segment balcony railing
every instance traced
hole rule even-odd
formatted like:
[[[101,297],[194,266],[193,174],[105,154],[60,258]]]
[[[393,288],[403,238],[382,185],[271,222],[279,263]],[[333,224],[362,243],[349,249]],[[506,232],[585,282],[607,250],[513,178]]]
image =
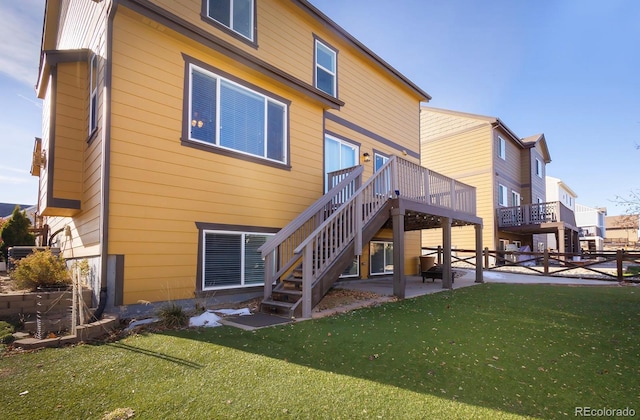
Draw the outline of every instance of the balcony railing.
[[[540,225],[546,223],[565,222],[575,227],[575,216],[573,211],[560,202],[554,202],[538,203],[519,206],[501,208],[497,209],[498,226],[502,228],[507,227],[517,227],[535,225]]]

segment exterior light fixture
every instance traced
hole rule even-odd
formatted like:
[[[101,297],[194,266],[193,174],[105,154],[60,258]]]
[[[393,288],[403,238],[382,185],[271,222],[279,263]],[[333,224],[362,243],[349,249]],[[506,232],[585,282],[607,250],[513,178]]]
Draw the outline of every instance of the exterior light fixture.
[[[363,156],[363,161],[366,162],[370,162],[371,160],[370,154],[368,152],[364,152],[362,156]]]

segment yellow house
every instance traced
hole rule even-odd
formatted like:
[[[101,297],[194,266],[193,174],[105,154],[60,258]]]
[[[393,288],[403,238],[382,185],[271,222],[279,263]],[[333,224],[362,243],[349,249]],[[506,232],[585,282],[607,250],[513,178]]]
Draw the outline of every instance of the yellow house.
[[[546,166],[551,160],[545,137],[542,133],[521,139],[499,118],[436,108],[427,106],[421,106],[421,164],[425,166],[473,186],[477,188],[477,213],[484,221],[483,244],[491,250],[517,249],[528,246],[533,252],[542,251],[547,247],[546,238],[548,233],[556,234],[559,252],[576,252],[579,248],[578,232],[573,211],[559,201],[546,202],[546,186],[545,182]],[[452,247],[463,250],[474,250],[474,239],[467,230],[453,230],[452,235]],[[440,237],[437,231],[423,231],[423,244],[426,248],[441,245]]]
[[[87,258],[92,268],[92,283],[100,308],[136,311],[140,302],[241,300],[260,293],[272,301],[284,278],[301,269],[306,280],[296,293],[305,293],[305,314],[340,275],[360,278],[393,274],[400,295],[404,276],[416,273],[415,259],[420,250],[420,232],[393,231],[404,222],[390,223],[392,206],[397,217],[407,217],[402,200],[407,189],[398,180],[404,169],[410,179],[420,171],[419,106],[431,97],[305,0],[184,0],[48,0],[46,6],[37,94],[44,100],[42,139],[37,139],[31,173],[39,177],[39,214],[51,233],[41,241],[60,247],[67,259]],[[461,223],[480,225],[471,203],[464,208],[445,205],[420,210],[447,216]],[[304,249],[323,225],[332,226],[323,238],[325,249],[305,254]],[[451,181],[466,193],[460,204],[474,201],[474,188]],[[296,302],[290,313],[304,306]]]

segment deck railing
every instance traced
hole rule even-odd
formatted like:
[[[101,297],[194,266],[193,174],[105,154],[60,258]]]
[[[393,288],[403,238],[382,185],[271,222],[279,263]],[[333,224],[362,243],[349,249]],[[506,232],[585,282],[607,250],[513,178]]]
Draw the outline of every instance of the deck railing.
[[[311,300],[313,285],[333,264],[345,249],[354,241],[355,253],[359,255],[362,249],[362,230],[380,210],[388,200],[399,197],[472,215],[476,213],[475,201],[476,193],[475,188],[422,167],[394,155],[361,186],[362,165],[331,173],[328,179],[329,191],[308,209],[258,249],[265,261],[265,299],[271,295],[273,283],[296,264],[303,262],[302,306],[303,318],[311,315]]]
[[[498,227],[514,227],[532,225],[539,225],[544,223],[565,222],[575,227],[575,216],[572,210],[567,207],[559,201],[552,202],[538,203],[512,207],[497,208]]]
[[[397,162],[398,172],[398,180],[397,182],[399,195],[407,199],[472,215],[476,215],[476,189],[473,187],[403,159],[398,158]]]

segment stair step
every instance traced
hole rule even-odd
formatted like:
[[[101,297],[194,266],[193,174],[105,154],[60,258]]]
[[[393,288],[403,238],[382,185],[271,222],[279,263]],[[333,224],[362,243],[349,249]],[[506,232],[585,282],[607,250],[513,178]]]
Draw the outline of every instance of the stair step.
[[[260,307],[260,312],[284,316],[290,318],[292,317],[295,303],[287,302],[276,301],[272,299],[266,299],[261,302]]]
[[[302,293],[300,290],[282,289],[277,290],[275,288],[272,292],[272,300],[281,302],[285,302],[294,303],[301,299]]]
[[[295,290],[302,290],[302,279],[294,278],[289,277],[291,278],[283,279],[281,284],[284,289]]]

